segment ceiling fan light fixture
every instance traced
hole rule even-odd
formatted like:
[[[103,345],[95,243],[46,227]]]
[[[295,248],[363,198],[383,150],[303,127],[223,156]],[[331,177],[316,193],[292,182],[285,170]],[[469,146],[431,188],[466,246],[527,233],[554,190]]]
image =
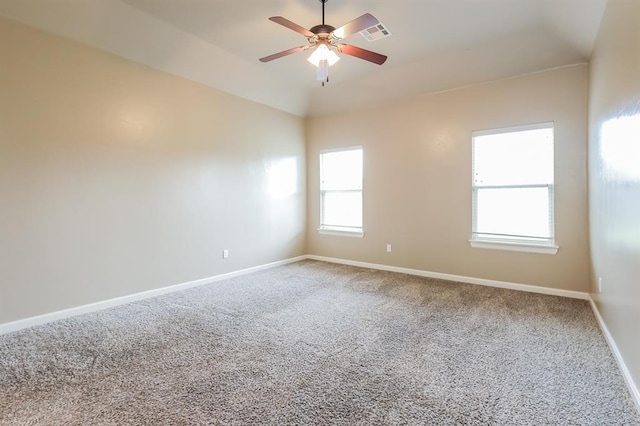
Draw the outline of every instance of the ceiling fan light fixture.
[[[308,59],[308,61],[317,67],[321,64],[321,61],[327,61],[329,67],[330,66],[334,65],[340,58],[334,51],[329,49],[326,44],[319,44],[318,46],[311,55]]]

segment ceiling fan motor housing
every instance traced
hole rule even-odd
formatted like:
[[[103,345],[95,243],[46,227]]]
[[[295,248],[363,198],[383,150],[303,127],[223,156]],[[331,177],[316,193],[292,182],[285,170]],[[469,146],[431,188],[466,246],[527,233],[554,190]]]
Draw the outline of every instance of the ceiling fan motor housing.
[[[321,24],[313,27],[308,30],[317,35],[324,34],[328,35],[335,30],[335,27],[334,27],[330,25]]]

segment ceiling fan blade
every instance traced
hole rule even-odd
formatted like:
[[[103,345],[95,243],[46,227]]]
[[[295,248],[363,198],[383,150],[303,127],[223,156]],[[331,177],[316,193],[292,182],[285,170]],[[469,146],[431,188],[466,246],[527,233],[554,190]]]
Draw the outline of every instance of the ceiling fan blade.
[[[376,64],[381,65],[387,60],[387,56],[374,52],[354,46],[345,44],[340,44],[336,46],[339,52],[362,59]]]
[[[299,33],[308,38],[314,36],[315,34],[303,27],[281,16],[275,16],[268,19],[286,27],[290,29]]]
[[[380,22],[375,17],[368,13],[363,15],[334,30],[332,34],[339,39],[343,39],[349,36],[365,29],[373,26],[378,24]]]
[[[262,62],[268,62],[282,57],[302,51],[307,50],[312,45],[306,45],[304,46],[296,47],[280,52],[265,57],[258,59]]]

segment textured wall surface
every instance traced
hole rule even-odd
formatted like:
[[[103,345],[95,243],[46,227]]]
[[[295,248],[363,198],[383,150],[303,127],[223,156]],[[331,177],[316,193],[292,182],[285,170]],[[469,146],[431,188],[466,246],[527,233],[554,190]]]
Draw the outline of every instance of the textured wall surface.
[[[217,91],[30,28],[6,19],[0,19],[0,290],[0,323],[207,277],[304,254],[306,210],[304,121],[300,118]],[[222,249],[230,250],[230,259],[222,260]]]
[[[566,290],[587,292],[589,283],[586,161],[587,115],[587,66],[580,65],[572,67],[437,94],[378,108],[308,120],[308,252],[312,254],[464,276],[528,284]],[[468,241],[471,236],[471,135],[473,131],[551,121],[555,122],[555,225],[556,243],[561,247],[556,255],[538,254],[471,248]],[[361,144],[364,148],[364,239],[317,234],[319,223],[318,158],[319,150]],[[385,253],[386,243],[392,244],[392,253]]]
[[[636,385],[640,385],[640,2],[633,0],[610,0],[604,15],[590,68],[589,201],[592,271],[592,295]]]

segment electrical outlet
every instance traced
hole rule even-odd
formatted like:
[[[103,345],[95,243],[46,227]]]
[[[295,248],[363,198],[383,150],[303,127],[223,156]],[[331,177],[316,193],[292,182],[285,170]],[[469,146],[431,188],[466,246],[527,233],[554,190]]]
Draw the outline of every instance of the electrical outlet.
[[[392,250],[391,245],[392,244],[387,244],[386,247],[386,251],[387,253],[391,253]]]
[[[227,259],[229,256],[229,251],[228,249],[224,249],[222,255],[223,259]]]
[[[602,292],[602,277],[599,277],[598,280],[598,292]]]

